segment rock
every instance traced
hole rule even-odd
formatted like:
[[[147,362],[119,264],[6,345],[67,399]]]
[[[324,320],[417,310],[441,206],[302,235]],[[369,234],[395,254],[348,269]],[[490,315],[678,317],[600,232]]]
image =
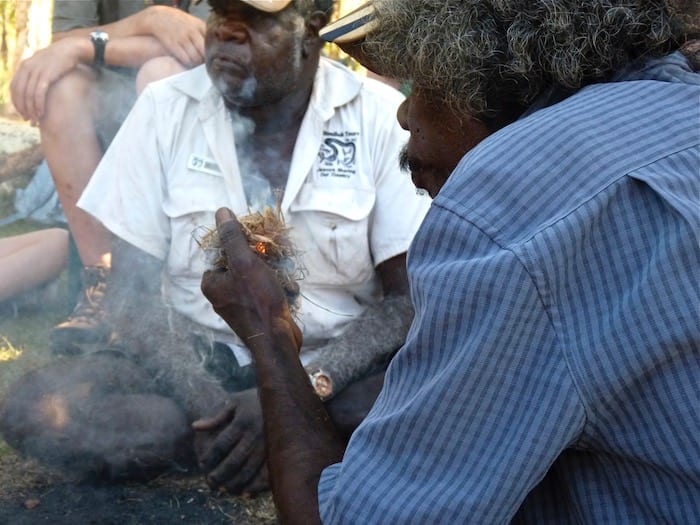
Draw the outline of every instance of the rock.
[[[43,154],[41,150],[39,130],[23,122],[4,118],[0,118],[0,189],[6,191],[13,191],[18,184],[22,186],[26,184],[28,177],[32,174],[43,159]],[[15,179],[22,176],[23,180],[19,184]]]
[[[21,121],[2,118],[0,118],[0,160],[7,155],[35,146],[40,143],[40,136],[38,128],[33,127],[28,124]]]

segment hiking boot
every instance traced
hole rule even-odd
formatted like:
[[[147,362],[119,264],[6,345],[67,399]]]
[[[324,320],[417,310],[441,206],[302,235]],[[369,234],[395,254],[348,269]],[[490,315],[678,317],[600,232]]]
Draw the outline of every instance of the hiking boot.
[[[109,343],[112,331],[107,321],[107,317],[104,309],[104,302],[106,286],[106,280],[110,269],[99,266],[83,267],[81,274],[82,288],[76,306],[66,321],[59,324],[52,329],[50,335],[51,350],[58,353],[80,353],[80,344]]]

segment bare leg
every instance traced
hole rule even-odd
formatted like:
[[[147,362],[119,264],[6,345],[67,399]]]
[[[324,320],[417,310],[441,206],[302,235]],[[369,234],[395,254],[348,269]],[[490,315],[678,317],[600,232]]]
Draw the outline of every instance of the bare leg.
[[[140,94],[147,85],[151,82],[162,79],[183,71],[187,69],[175,59],[169,56],[162,56],[150,60],[143,64],[139,70],[136,79],[136,91]]]
[[[53,84],[47,96],[47,110],[40,124],[42,145],[66,218],[83,266],[82,289],[74,310],[66,321],[56,326],[51,332],[51,345],[53,350],[62,353],[80,352],[83,344],[106,344],[113,334],[103,307],[107,279],[111,265],[111,233],[94,218],[77,207],[77,202],[103,155],[103,144],[108,141],[131,106],[134,97],[133,80],[107,71],[99,77],[89,68],[80,66]]]
[[[97,220],[75,205],[103,155],[96,131],[98,102],[95,87],[95,73],[87,68],[78,68],[55,83],[48,93],[46,114],[40,123],[41,141],[45,157],[51,172],[62,207],[84,266],[110,266],[110,234]]]
[[[68,231],[58,228],[51,228],[0,239],[0,266],[3,270],[0,274],[0,302],[58,277],[66,265],[68,254]]]

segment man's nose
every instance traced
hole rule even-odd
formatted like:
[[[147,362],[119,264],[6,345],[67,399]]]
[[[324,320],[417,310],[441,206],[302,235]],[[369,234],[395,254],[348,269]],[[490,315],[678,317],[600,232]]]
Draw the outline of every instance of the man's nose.
[[[213,28],[213,32],[218,39],[225,41],[245,42],[248,38],[248,33],[244,25],[240,23],[222,23]]]

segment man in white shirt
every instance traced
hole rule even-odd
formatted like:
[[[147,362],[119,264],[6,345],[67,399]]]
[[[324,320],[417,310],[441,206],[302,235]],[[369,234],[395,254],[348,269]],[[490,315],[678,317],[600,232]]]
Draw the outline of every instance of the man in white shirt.
[[[267,486],[261,415],[249,353],[200,292],[200,279],[207,266],[197,240],[200,229],[215,226],[214,210],[225,205],[240,214],[279,202],[303,268],[297,317],[305,333],[301,359],[334,419],[347,434],[359,423],[378,393],[387,359],[403,342],[412,314],[405,277],[405,253],[429,205],[429,198],[417,194],[398,168],[398,153],[407,136],[394,121],[402,96],[387,85],[358,77],[344,67],[321,58],[319,33],[334,7],[331,0],[230,1],[210,0],[212,11],[206,33],[205,66],[148,86],[123,124],[78,203],[121,239],[113,250],[113,271],[107,294],[119,347],[55,365],[18,384],[6,403],[0,422],[7,441],[26,453],[63,465],[69,457],[93,458],[79,466],[111,478],[142,475],[192,455],[192,449],[211,486],[234,492],[254,492]],[[78,415],[57,426],[27,394],[38,386],[45,398],[60,395]],[[71,385],[76,381],[90,385],[90,395],[79,395]],[[51,446],[67,433],[74,437],[69,448]]]

